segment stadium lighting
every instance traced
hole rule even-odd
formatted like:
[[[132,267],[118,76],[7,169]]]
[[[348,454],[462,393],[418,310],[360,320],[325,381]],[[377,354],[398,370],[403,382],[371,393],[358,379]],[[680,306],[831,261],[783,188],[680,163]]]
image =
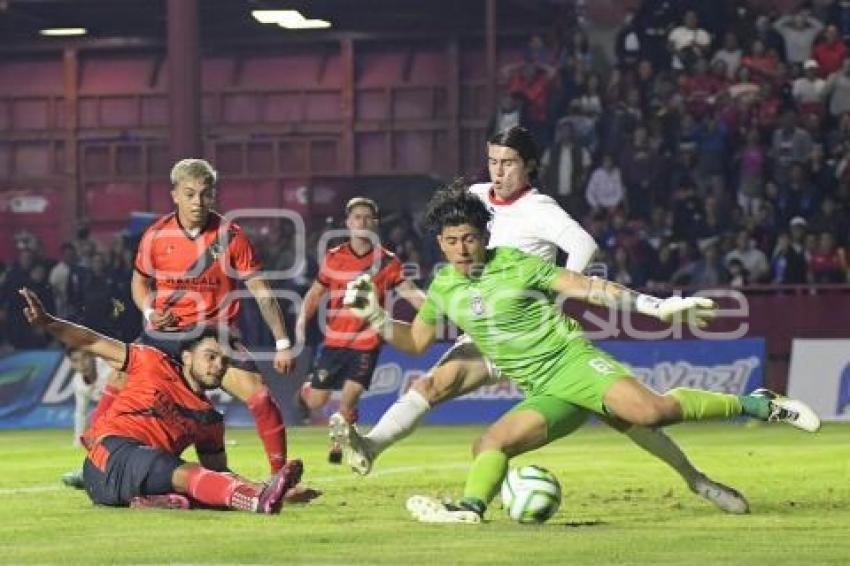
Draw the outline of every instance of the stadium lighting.
[[[76,28],[48,28],[42,29],[38,32],[44,36],[58,37],[79,36],[87,34],[87,28],[78,27]]]
[[[325,20],[313,19],[306,19],[298,10],[252,10],[252,16],[259,22],[265,24],[275,24],[286,29],[325,29],[331,27],[331,23]]]

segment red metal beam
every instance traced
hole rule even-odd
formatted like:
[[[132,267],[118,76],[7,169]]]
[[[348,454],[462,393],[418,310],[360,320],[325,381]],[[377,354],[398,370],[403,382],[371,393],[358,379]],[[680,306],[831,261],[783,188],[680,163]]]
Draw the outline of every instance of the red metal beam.
[[[199,34],[198,0],[168,0],[167,4],[170,120],[169,136],[170,154],[174,160],[201,155],[203,150],[201,138],[201,108]]]

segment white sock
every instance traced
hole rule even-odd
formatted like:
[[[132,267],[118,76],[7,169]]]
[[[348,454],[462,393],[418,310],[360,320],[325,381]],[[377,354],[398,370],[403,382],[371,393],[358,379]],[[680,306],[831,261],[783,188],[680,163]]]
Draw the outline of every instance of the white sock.
[[[404,438],[413,432],[424,415],[430,411],[431,407],[427,400],[419,393],[413,389],[411,389],[397,400],[382,416],[378,422],[365,437],[374,456],[378,454],[394,443]]]
[[[703,474],[694,467],[676,443],[660,429],[640,426],[632,426],[625,433],[633,442],[671,467],[690,485]]]

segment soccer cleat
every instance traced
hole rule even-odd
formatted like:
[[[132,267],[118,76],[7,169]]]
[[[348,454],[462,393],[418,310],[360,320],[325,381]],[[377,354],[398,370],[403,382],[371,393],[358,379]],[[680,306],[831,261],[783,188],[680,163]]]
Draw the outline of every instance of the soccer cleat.
[[[63,474],[60,478],[61,481],[65,486],[76,489],[85,489],[82,469],[81,469]]]
[[[280,512],[283,501],[284,494],[299,483],[303,470],[303,465],[301,460],[296,459],[288,461],[280,471],[273,475],[269,482],[260,493],[257,499],[256,512],[266,514],[276,514]]]
[[[132,508],[147,508],[170,509],[179,509],[186,510],[191,508],[191,503],[189,499],[181,494],[173,493],[168,494],[141,496],[133,497],[128,506]]]
[[[349,425],[345,418],[337,411],[329,417],[328,423],[331,446],[328,457],[328,461],[333,464],[341,464],[343,453],[342,447],[345,445],[348,434]]]
[[[406,508],[413,518],[420,522],[429,523],[481,523],[481,516],[477,513],[452,504],[445,504],[434,498],[426,496],[414,495],[407,500],[406,504]]]
[[[767,422],[785,422],[802,430],[813,433],[818,431],[821,425],[820,417],[807,405],[801,401],[776,394],[776,393],[766,389],[757,389],[750,395],[768,398],[770,411]]]
[[[355,425],[348,425],[347,432],[344,439],[343,446],[343,450],[347,463],[355,473],[365,476],[370,473],[373,463],[375,457],[369,447],[367,439],[362,436]]]
[[[710,502],[723,511],[732,514],[745,514],[749,513],[749,505],[745,497],[739,492],[733,488],[712,480],[701,473],[700,476],[692,483],[688,485],[691,491]]]

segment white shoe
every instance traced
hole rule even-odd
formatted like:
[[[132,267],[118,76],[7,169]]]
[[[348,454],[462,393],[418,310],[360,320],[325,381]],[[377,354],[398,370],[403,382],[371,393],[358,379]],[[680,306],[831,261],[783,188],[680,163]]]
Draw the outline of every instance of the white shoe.
[[[818,431],[821,425],[820,417],[807,405],[801,401],[794,399],[779,397],[771,401],[771,413],[768,419],[769,422],[785,422],[802,430],[813,433]]]
[[[699,478],[688,486],[693,492],[707,500],[723,511],[732,514],[745,514],[749,513],[749,504],[743,495],[735,489],[710,479],[706,475],[700,474]]]
[[[413,518],[420,522],[427,523],[481,523],[481,517],[476,513],[470,510],[452,509],[445,504],[434,498],[426,496],[414,495],[407,500],[406,504],[406,508]]]
[[[372,468],[374,456],[369,447],[368,439],[361,435],[359,431],[355,425],[348,425],[344,441],[342,444],[344,456],[348,464],[355,473],[364,476],[369,474]]]

